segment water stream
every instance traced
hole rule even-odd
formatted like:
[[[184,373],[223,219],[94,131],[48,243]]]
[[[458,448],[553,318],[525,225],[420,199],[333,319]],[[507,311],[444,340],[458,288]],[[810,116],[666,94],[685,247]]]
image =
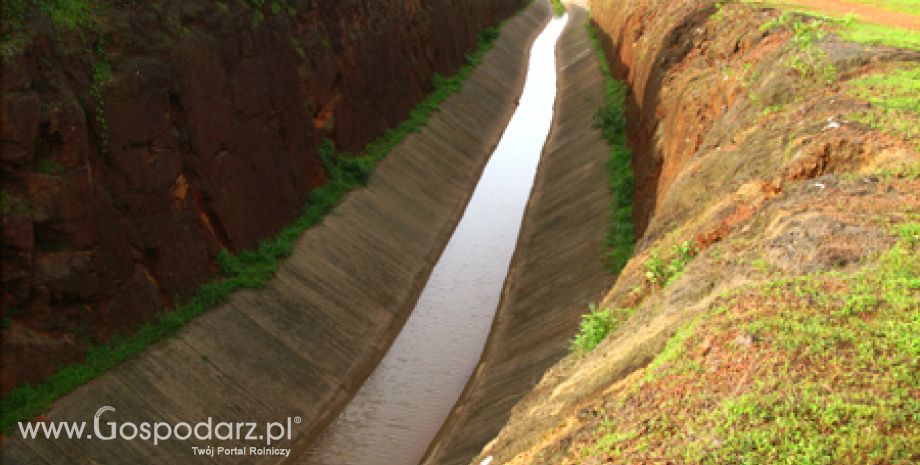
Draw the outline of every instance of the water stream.
[[[555,44],[567,20],[563,17],[553,19],[533,44],[525,84],[519,105],[486,166],[460,222],[434,268],[413,312],[388,352],[350,403],[298,463],[315,465],[416,465],[453,406],[477,363],[488,335],[513,252],[543,146],[551,124],[556,88]]]

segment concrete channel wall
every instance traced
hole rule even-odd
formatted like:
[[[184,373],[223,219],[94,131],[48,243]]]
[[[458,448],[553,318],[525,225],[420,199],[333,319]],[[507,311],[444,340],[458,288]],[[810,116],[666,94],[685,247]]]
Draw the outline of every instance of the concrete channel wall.
[[[348,402],[372,370],[400,330],[460,216],[483,167],[512,114],[522,90],[531,43],[549,19],[548,3],[538,0],[506,23],[496,44],[464,84],[463,90],[449,98],[421,131],[411,135],[379,164],[367,187],[350,193],[323,223],[302,235],[291,258],[286,259],[266,288],[235,293],[228,303],[191,322],[179,335],[152,346],[145,353],[56,401],[44,415],[51,421],[85,421],[90,435],[94,413],[102,406],[113,406],[117,411],[104,414],[103,421],[129,422],[200,422],[212,416],[213,421],[291,421],[293,438],[274,445],[303,451]],[[24,440],[17,430],[3,441],[3,463],[11,465],[63,464],[276,463],[285,461],[278,456],[194,456],[192,446],[263,446],[262,441],[169,441],[154,446],[149,440]]]
[[[610,197],[606,165],[610,149],[598,130],[592,128],[593,113],[604,103],[604,80],[585,27],[588,12],[581,7],[570,6],[568,23],[557,44],[558,89],[553,124],[544,151],[496,318],[482,359],[459,401],[430,448],[422,463],[426,465],[466,465],[497,434],[509,416],[513,407],[540,379],[549,367],[567,353],[568,345],[588,304],[599,300],[613,280],[605,271],[602,256],[605,235],[609,222]]]

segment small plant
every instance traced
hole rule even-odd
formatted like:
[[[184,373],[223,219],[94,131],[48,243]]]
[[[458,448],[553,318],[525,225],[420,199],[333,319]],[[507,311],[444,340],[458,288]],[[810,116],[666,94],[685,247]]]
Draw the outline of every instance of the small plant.
[[[551,0],[552,11],[554,16],[559,17],[563,16],[566,12],[566,8],[563,4],[561,0]]]
[[[301,42],[295,37],[290,38],[290,43],[292,48],[298,56],[302,59],[306,58],[306,53],[304,48]]]
[[[721,21],[726,18],[725,4],[728,2],[724,1],[719,1],[714,5],[715,11],[710,17],[715,21]]]
[[[683,242],[672,247],[672,257],[667,263],[659,256],[657,252],[653,252],[648,260],[644,262],[645,272],[645,277],[651,284],[662,287],[666,286],[680,277],[688,264],[698,254],[698,248],[690,241]]]
[[[11,214],[28,214],[31,210],[28,202],[5,190],[1,190],[0,193],[0,215],[5,216]]]
[[[3,189],[0,193],[0,214],[5,216],[12,211],[14,204],[15,200],[11,193]]]
[[[48,158],[42,158],[37,161],[35,167],[35,172],[42,174],[51,175],[59,175],[65,173],[67,170],[65,166],[55,161]]]
[[[609,308],[598,310],[597,306],[593,303],[589,305],[589,312],[581,316],[580,328],[570,346],[570,350],[576,353],[583,354],[589,352],[602,342],[608,334],[614,331],[617,327],[620,320],[618,317],[622,316],[624,320],[632,312],[631,309],[619,309],[615,311]]]
[[[663,261],[656,251],[652,253],[649,258],[644,262],[645,274],[646,280],[655,285],[663,285],[666,281],[666,268],[664,260]]]
[[[252,17],[252,25],[253,29],[257,29],[260,24],[264,18],[264,13],[261,11],[265,3],[265,0],[248,0],[251,8],[253,10]]]
[[[13,318],[22,315],[25,311],[21,308],[17,307],[13,307],[5,310],[2,320],[2,329],[8,329],[12,324]]]

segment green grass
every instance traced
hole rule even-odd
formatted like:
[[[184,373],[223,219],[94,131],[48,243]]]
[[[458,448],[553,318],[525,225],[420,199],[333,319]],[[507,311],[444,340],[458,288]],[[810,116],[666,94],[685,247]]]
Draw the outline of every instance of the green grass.
[[[718,463],[722,460],[736,460],[740,463],[866,463],[859,458],[866,455],[873,463],[909,463],[918,451],[920,402],[914,395],[920,387],[920,268],[920,224],[908,223],[896,227],[899,242],[874,265],[847,277],[828,273],[773,284],[797,303],[782,307],[776,316],[754,322],[749,326],[757,336],[808,364],[844,368],[837,379],[822,381],[819,377],[791,380],[803,376],[801,372],[785,367],[776,368],[749,393],[723,401],[710,419],[722,441],[718,449],[705,451],[705,463]],[[845,292],[829,292],[825,286],[829,280],[838,280],[847,286]]]
[[[920,152],[920,90],[920,65],[911,64],[898,67],[889,71],[867,75],[850,81],[848,92],[855,96],[868,101],[872,104],[871,108],[862,113],[847,115],[851,119],[865,124],[882,131],[914,142],[916,149]]]
[[[330,141],[324,141],[318,151],[329,173],[329,182],[311,192],[301,215],[273,238],[262,240],[256,249],[240,251],[236,256],[223,251],[217,259],[223,276],[199,287],[192,297],[172,310],[162,313],[156,321],[145,325],[132,335],[117,335],[104,344],[89,346],[85,361],[64,368],[37,385],[24,385],[8,393],[2,400],[2,416],[0,430],[7,431],[17,422],[29,418],[48,406],[56,399],[88,381],[101,375],[121,362],[139,354],[150,345],[164,338],[175,334],[188,322],[206,311],[227,301],[233,291],[243,288],[257,288],[265,285],[278,267],[279,260],[290,255],[295,241],[307,229],[319,223],[348,191],[366,184],[374,165],[409,134],[418,130],[446,98],[460,89],[463,82],[480,62],[499,34],[498,28],[488,28],[481,33],[477,49],[466,56],[466,64],[455,74],[449,77],[435,76],[433,80],[434,90],[413,109],[407,119],[369,144],[361,154],[354,155],[338,151]]]
[[[633,217],[632,199],[635,186],[635,180],[631,165],[631,152],[626,143],[626,130],[625,99],[629,89],[624,82],[613,79],[597,33],[589,17],[586,24],[588,34],[593,44],[599,65],[604,76],[606,99],[604,106],[598,109],[594,116],[594,126],[600,130],[612,149],[607,164],[609,176],[609,188],[612,195],[610,210],[610,223],[606,237],[606,259],[608,271],[612,274],[618,274],[632,256],[635,242],[635,227]]]
[[[551,5],[554,16],[559,17],[563,16],[566,12],[566,8],[563,4],[561,0],[550,0]]]
[[[836,31],[842,38],[849,41],[871,45],[880,45],[915,50],[920,50],[920,33],[910,30],[888,26],[879,25],[857,21],[849,21],[842,24]]]
[[[870,45],[879,45],[916,50],[920,50],[920,32],[911,30],[866,22],[853,15],[848,15],[842,18],[828,15],[823,13],[805,9],[793,5],[774,2],[765,2],[757,0],[747,0],[746,3],[758,6],[775,8],[783,11],[784,15],[793,13],[803,16],[811,17],[826,22],[829,29],[845,40]],[[914,10],[920,10],[920,4],[915,3]]]
[[[846,0],[853,3],[859,3],[873,6],[892,11],[903,13],[910,15],[917,16],[920,12],[920,1],[916,0]]]
[[[631,463],[648,456],[675,463],[768,465],[795,464],[914,464],[920,453],[920,337],[920,222],[898,223],[892,231],[897,241],[893,247],[854,270],[825,272],[781,278],[735,291],[675,333],[663,351],[645,369],[644,379],[592,408],[598,420],[586,424],[589,429],[580,431],[569,454],[599,462],[615,457],[617,463]],[[642,435],[632,434],[638,424],[642,426]],[[736,342],[745,334],[748,342]]]
[[[580,354],[584,354],[592,350],[604,340],[606,336],[615,331],[621,322],[629,318],[634,312],[635,308],[621,308],[613,309],[607,308],[599,310],[595,304],[589,305],[589,312],[581,316],[580,328],[570,345],[570,351]]]

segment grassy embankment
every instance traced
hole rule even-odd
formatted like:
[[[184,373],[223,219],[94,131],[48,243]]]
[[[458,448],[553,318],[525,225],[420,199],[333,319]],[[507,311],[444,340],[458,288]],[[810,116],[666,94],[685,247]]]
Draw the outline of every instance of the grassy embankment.
[[[709,311],[677,333],[654,361],[594,411],[599,419],[588,429],[587,439],[570,447],[567,464],[598,456],[624,460],[646,456],[667,457],[683,463],[719,464],[730,463],[754,464],[909,463],[918,456],[920,404],[917,395],[920,385],[920,345],[916,335],[920,332],[920,222],[894,225],[897,244],[876,260],[852,272],[831,271],[800,276],[777,276],[765,283],[733,291],[711,306]]]
[[[837,81],[839,77],[835,68],[827,62],[827,55],[815,44],[831,31],[846,40],[862,44],[920,50],[920,33],[863,22],[854,17],[835,18],[799,9],[789,9],[781,16],[764,24],[762,28],[785,27],[794,33],[789,45],[797,50],[783,64],[823,86]],[[846,118],[910,142],[920,151],[920,98],[920,63],[902,63],[845,82],[845,93],[867,101],[872,104],[865,110],[848,114]],[[627,90],[623,84],[611,78],[594,30],[589,23],[588,27],[608,80],[608,104],[600,114],[605,136],[613,147],[611,159],[611,185],[615,198],[610,231],[608,235],[612,268],[614,272],[622,267],[631,255],[634,238],[625,231],[627,223],[631,229],[632,224],[626,222],[628,205],[619,203],[621,199],[631,198],[632,180],[631,173],[627,173],[629,153],[620,137],[624,137],[625,122],[622,118],[622,100]],[[583,317],[580,330],[573,341],[572,349],[579,352],[591,350],[633,312],[630,308],[600,309],[592,305]],[[662,286],[676,278],[695,253],[690,244],[686,243],[674,248],[667,264],[656,253],[644,264],[648,281],[653,285]],[[906,2],[875,0],[863,2],[915,14]],[[920,172],[916,165],[907,171]],[[753,1],[748,3],[761,5],[765,2]],[[781,110],[770,107],[765,112]]]
[[[719,464],[732,463],[750,464],[915,463],[920,456],[920,338],[920,225],[915,212],[908,214],[909,222],[881,219],[896,239],[894,246],[879,256],[869,257],[854,268],[792,276],[776,273],[763,282],[730,291],[711,305],[708,311],[678,331],[652,363],[629,378],[592,409],[593,418],[568,449],[564,463],[643,460],[653,456],[683,463]],[[764,27],[787,27],[793,34],[786,60],[782,63],[817,85],[839,85],[842,93],[872,104],[846,118],[901,139],[919,151],[920,94],[920,67],[914,62],[896,62],[844,82],[815,44],[832,32],[848,41],[920,50],[920,33],[857,22],[855,18],[838,19],[808,13],[782,16]],[[654,254],[645,264],[647,280],[663,288],[678,275],[695,252],[683,245],[676,247],[668,265]],[[880,172],[882,179],[918,180],[920,171],[915,164],[895,173]],[[905,2],[873,2],[895,8]],[[582,332],[599,341],[598,331]]]
[[[348,191],[365,185],[376,163],[411,133],[417,131],[446,98],[461,89],[463,82],[480,62],[499,35],[500,26],[482,31],[476,50],[466,56],[466,64],[454,75],[447,77],[435,75],[432,81],[433,91],[412,110],[408,118],[365,147],[361,154],[340,153],[328,139],[318,149],[329,176],[328,183],[312,191],[300,216],[274,237],[261,241],[256,249],[239,251],[235,256],[223,251],[217,259],[223,276],[204,284],[188,299],[171,310],[164,311],[155,322],[144,325],[133,334],[116,336],[103,344],[90,345],[85,361],[64,368],[37,385],[24,385],[10,392],[2,399],[2,414],[0,430],[7,431],[18,421],[29,418],[47,407],[57,398],[105,372],[119,363],[142,352],[145,348],[164,338],[175,334],[189,321],[226,301],[233,291],[244,288],[257,288],[265,285],[277,269],[280,260],[292,253],[295,241],[304,231],[320,222]],[[60,27],[87,28],[95,27],[98,16],[87,8],[97,3],[75,0],[46,0],[37,4]],[[25,14],[21,11],[4,12],[4,19],[13,14]],[[23,1],[14,3],[19,6],[26,5]],[[16,51],[4,48],[4,53]]]

